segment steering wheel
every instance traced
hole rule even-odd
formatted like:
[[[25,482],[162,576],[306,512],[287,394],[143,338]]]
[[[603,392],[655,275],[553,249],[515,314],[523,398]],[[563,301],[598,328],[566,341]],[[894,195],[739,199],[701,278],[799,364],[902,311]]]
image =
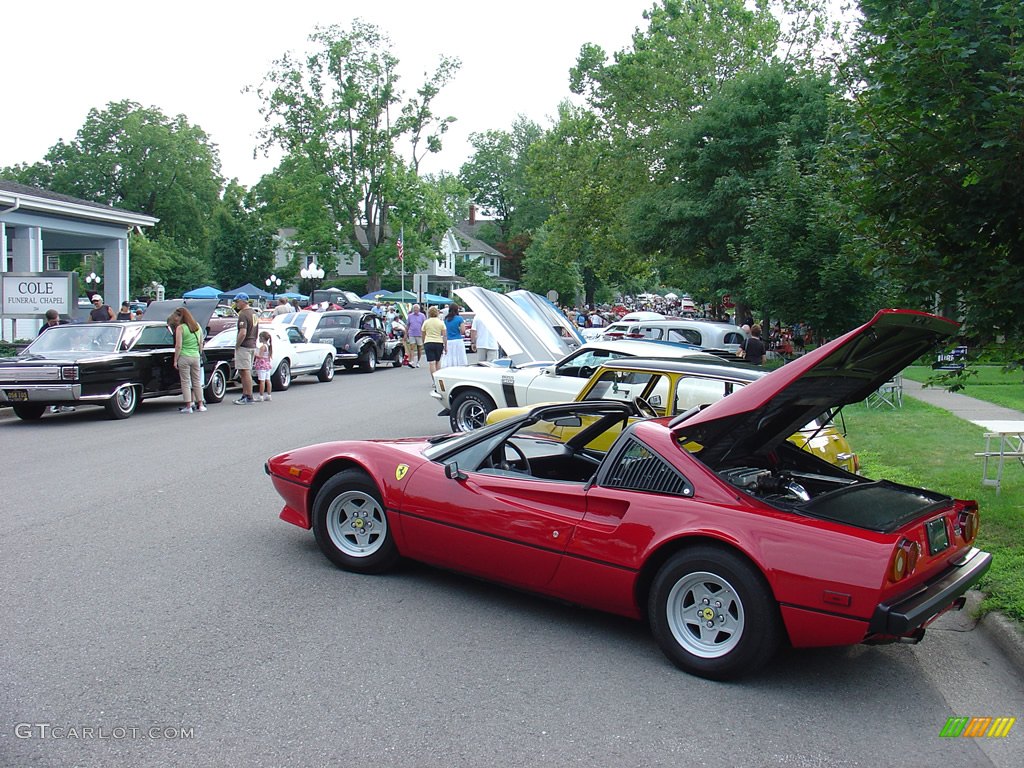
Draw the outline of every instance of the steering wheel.
[[[660,415],[654,407],[643,397],[638,396],[634,398],[633,403],[641,417],[659,417]]]
[[[581,366],[578,370],[578,374],[580,378],[588,379],[592,376],[596,369],[594,366]]]
[[[487,458],[486,466],[506,471],[518,471],[528,474],[532,474],[530,463],[523,449],[511,441],[505,441],[494,450]],[[510,461],[507,449],[511,449],[514,455]]]

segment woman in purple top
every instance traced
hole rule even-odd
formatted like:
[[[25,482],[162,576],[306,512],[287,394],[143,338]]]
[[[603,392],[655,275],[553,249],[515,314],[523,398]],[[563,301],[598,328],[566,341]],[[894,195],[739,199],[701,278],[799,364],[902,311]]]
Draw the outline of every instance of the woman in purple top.
[[[419,367],[424,353],[423,338],[423,324],[427,316],[423,313],[419,304],[414,304],[411,311],[407,317],[407,326],[405,339],[406,353],[410,367]],[[415,361],[412,360],[415,351]]]

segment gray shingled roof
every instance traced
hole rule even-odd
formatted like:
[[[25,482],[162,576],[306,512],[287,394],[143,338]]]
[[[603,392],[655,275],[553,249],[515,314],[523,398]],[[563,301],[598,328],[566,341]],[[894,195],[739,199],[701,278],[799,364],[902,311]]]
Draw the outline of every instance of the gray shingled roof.
[[[0,179],[0,190],[14,194],[34,197],[59,202],[63,202],[92,207],[105,210],[119,210],[128,213],[136,213],[127,209],[120,208],[62,194],[45,189],[30,186],[4,179]]]

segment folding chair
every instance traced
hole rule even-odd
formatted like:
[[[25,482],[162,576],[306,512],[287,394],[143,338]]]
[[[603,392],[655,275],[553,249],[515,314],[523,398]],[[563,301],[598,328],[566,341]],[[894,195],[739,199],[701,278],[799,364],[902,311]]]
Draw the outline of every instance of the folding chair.
[[[868,408],[880,408],[887,407],[895,409],[902,407],[902,400],[903,386],[901,373],[897,375],[883,384],[866,398],[865,403]]]

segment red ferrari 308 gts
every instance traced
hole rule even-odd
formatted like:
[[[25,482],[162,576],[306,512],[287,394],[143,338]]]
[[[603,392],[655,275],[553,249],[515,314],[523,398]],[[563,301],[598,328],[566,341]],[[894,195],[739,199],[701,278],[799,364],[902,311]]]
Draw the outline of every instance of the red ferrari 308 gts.
[[[602,610],[646,620],[664,653],[681,669],[713,680],[737,677],[763,666],[783,642],[799,647],[920,640],[927,625],[946,610],[962,607],[964,594],[989,568],[991,556],[973,547],[979,520],[976,502],[849,473],[794,446],[785,439],[817,417],[863,399],[907,365],[940,345],[958,326],[947,319],[912,311],[885,309],[865,324],[711,405],[670,418],[635,420],[629,403],[598,401],[539,406],[526,414],[470,433],[401,440],[332,442],[301,448],[270,458],[265,468],[285,504],[280,518],[313,532],[321,550],[339,567],[365,573],[383,572],[405,557]],[[609,449],[607,435],[609,429],[620,433]]]

